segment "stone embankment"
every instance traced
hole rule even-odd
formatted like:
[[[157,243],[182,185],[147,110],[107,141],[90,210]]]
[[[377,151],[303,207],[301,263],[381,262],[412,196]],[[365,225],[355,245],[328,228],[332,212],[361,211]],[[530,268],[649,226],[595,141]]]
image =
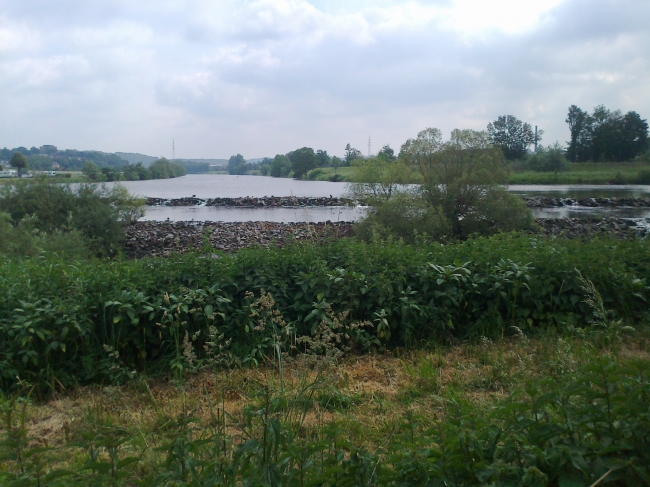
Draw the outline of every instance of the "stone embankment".
[[[299,241],[321,242],[353,235],[352,222],[303,223],[241,222],[234,223],[216,222],[138,222],[127,228],[124,249],[125,255],[138,258],[146,256],[168,256],[173,253],[181,253],[189,251],[200,251],[204,246],[204,237],[215,250],[232,251],[251,246],[260,245],[265,247],[280,246]],[[566,218],[562,219],[537,219],[538,229],[531,230],[531,234],[547,237],[560,236],[570,238],[590,238],[596,236],[607,236],[627,239],[647,236],[650,229],[650,219],[636,221],[618,218],[586,219]]]
[[[351,223],[343,222],[309,223],[240,222],[231,223],[227,222],[137,222],[127,228],[125,241],[123,246],[125,254],[131,257],[156,256],[167,256],[173,253],[182,253],[188,251],[200,251],[204,244],[204,238],[214,250],[230,251],[256,245],[267,246],[282,246],[291,242],[304,241],[319,242],[352,235]]]
[[[254,208],[261,208],[288,207],[292,208],[301,207],[313,207],[342,206],[348,204],[349,200],[343,198],[331,197],[296,197],[292,196],[282,197],[262,197],[212,198],[204,199],[193,196],[174,199],[152,198],[147,198],[146,204],[149,206],[204,206],[227,207]]]
[[[535,208],[576,207],[574,206],[587,207],[604,207],[608,208],[627,207],[650,207],[650,198],[622,197],[573,198],[557,198],[542,196],[526,196],[522,198],[526,203],[528,207]]]

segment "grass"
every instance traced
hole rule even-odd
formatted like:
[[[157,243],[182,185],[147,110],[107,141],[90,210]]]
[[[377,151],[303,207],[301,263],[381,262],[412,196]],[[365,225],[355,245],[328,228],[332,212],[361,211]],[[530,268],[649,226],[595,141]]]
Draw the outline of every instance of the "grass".
[[[535,338],[523,337],[428,347],[415,351],[395,351],[390,354],[353,356],[323,368],[298,362],[285,362],[282,378],[274,361],[258,368],[199,372],[185,376],[183,381],[140,376],[123,386],[89,386],[61,394],[46,403],[24,402],[25,452],[36,451],[48,456],[45,471],[76,472],[65,485],[82,485],[93,480],[99,485],[180,485],[171,481],[192,478],[188,464],[176,465],[181,455],[196,459],[206,430],[218,430],[224,449],[246,446],[253,439],[255,426],[270,424],[272,429],[261,428],[258,440],[281,424],[298,423],[297,437],[315,444],[323,438],[340,437],[341,459],[350,462],[355,454],[385,460],[384,473],[376,473],[361,485],[420,485],[381,483],[381,474],[388,478],[401,468],[389,454],[392,443],[406,449],[419,442],[414,436],[454,421],[460,409],[470,409],[476,417],[490,418],[495,409],[507,402],[515,390],[522,390],[539,380],[559,381],[607,355],[620,365],[634,364],[647,372],[650,365],[650,333],[638,331],[612,347],[603,347],[587,336],[555,336],[550,334]],[[0,476],[16,467],[16,461],[6,461],[0,461]],[[594,481],[604,470],[593,467],[585,476]],[[179,453],[179,437],[188,439],[187,451]],[[8,435],[6,420],[0,438]],[[2,406],[6,414],[9,402],[6,398]],[[281,485],[268,481],[256,485]],[[334,469],[332,475],[344,475],[340,470]],[[181,485],[208,485],[188,482]]]
[[[546,172],[538,172],[527,170],[513,170],[510,175],[509,184],[590,184],[595,185],[618,184],[648,184],[638,181],[639,172],[650,170],[650,164],[638,162],[626,162],[624,163],[592,163],[568,164],[566,170],[558,173]],[[356,175],[357,167],[339,167],[336,172],[346,181],[352,181]],[[334,167],[322,168],[323,173],[318,179],[327,181],[334,173]],[[420,183],[419,173],[413,170],[413,179],[410,183]]]
[[[567,170],[557,173],[546,173],[530,171],[513,171],[510,175],[509,184],[593,184],[597,185],[612,184],[635,184],[640,171],[649,170],[650,166],[646,163],[630,162],[626,163],[592,163],[568,164]]]
[[[88,179],[79,171],[57,171],[58,177],[47,177],[56,182],[69,183],[79,183],[88,182]],[[15,178],[2,178],[0,181],[0,185],[15,184]],[[24,181],[35,181],[39,180],[39,177],[35,177],[33,178],[27,178],[21,179]],[[62,177],[68,174],[70,174],[70,177]]]

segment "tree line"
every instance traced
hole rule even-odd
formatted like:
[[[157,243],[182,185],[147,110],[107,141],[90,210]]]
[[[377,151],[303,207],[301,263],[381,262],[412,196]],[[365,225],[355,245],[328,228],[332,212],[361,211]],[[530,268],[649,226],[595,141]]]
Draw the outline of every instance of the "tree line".
[[[557,171],[562,169],[567,162],[619,162],[630,161],[636,158],[648,159],[648,122],[633,110],[624,115],[618,110],[611,111],[602,105],[596,107],[591,114],[573,105],[569,109],[566,121],[569,125],[571,137],[566,148],[557,143],[544,147],[541,143],[544,132],[512,115],[503,115],[488,124],[483,134],[486,144],[495,149],[499,149],[507,161],[523,161],[528,169],[539,171]],[[338,167],[355,165],[355,161],[365,160],[361,152],[347,143],[343,158],[331,156],[326,151],[305,147],[283,154],[278,154],[273,158],[265,158],[258,164],[249,164],[241,154],[231,156],[228,165],[229,174],[244,174],[259,170],[260,174],[275,177],[286,177],[314,179],[323,174],[318,168],[334,167],[335,173],[329,180],[340,180],[335,172]],[[400,160],[409,163],[414,163],[411,150],[415,139],[410,139],[401,146],[398,156],[389,145],[384,145],[375,158],[385,162]]]
[[[318,168],[334,167],[335,174],[329,179],[334,181],[341,180],[336,172],[338,167],[350,167],[356,160],[363,159],[362,153],[348,143],[345,148],[345,154],[343,158],[331,156],[324,150],[315,150],[310,147],[303,147],[284,154],[278,154],[273,158],[265,158],[257,164],[248,163],[241,154],[231,156],[228,163],[228,172],[232,175],[239,175],[246,174],[250,171],[257,171],[264,176],[280,177],[284,178],[291,177],[298,179],[314,179],[323,173]],[[386,145],[377,157],[385,156],[395,158],[393,149]]]
[[[82,169],[83,174],[91,181],[129,181],[159,179],[168,179],[186,175],[186,169],[181,165],[170,161],[165,158],[162,158],[152,163],[149,167],[145,167],[140,163],[132,164],[128,164],[118,167],[105,167],[101,168],[91,161],[87,161],[83,164]]]
[[[27,161],[27,167],[36,170],[51,170],[58,165],[61,169],[70,171],[81,170],[84,162],[90,161],[101,167],[120,167],[124,165],[125,161],[115,154],[98,151],[81,151],[72,149],[62,150],[58,150],[56,146],[50,145],[44,145],[39,148],[33,147],[29,149],[21,146],[13,149],[4,148],[0,150],[0,160],[4,160],[9,161],[18,153],[25,157]]]

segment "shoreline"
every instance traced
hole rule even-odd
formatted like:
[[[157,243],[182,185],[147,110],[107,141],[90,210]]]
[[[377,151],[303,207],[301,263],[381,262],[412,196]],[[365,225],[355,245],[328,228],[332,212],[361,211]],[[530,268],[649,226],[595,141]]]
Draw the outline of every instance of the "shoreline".
[[[147,256],[168,256],[174,253],[184,253],[190,251],[201,251],[208,242],[213,251],[235,251],[243,248],[259,245],[268,248],[272,246],[282,246],[301,241],[315,243],[354,236],[353,222],[295,223],[257,222],[199,222],[195,221],[163,222],[144,221],[135,223],[126,229],[126,236],[123,246],[124,253],[130,258],[139,258]],[[577,238],[610,237],[625,239],[645,237],[650,231],[650,219],[636,221],[622,218],[561,218],[559,219],[536,219],[538,228],[527,231],[531,236]]]

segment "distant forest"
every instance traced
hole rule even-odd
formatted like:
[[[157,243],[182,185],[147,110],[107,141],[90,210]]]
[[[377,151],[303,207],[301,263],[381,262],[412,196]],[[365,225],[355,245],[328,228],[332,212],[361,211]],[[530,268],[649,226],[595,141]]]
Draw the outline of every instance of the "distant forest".
[[[28,158],[28,169],[39,171],[46,171],[57,169],[68,171],[82,171],[85,163],[92,163],[101,169],[108,169],[116,171],[129,172],[130,166],[148,167],[161,158],[134,153],[128,153],[118,152],[113,154],[99,151],[80,151],[72,149],[58,150],[56,146],[50,145],[44,145],[39,148],[33,147],[29,149],[22,147],[11,149],[4,148],[0,150],[0,164],[3,160],[6,166],[13,155],[18,152],[22,153]],[[192,160],[182,159],[174,159],[173,163],[182,166],[187,174],[208,173],[211,169],[211,165],[225,165],[228,160],[218,159]]]

